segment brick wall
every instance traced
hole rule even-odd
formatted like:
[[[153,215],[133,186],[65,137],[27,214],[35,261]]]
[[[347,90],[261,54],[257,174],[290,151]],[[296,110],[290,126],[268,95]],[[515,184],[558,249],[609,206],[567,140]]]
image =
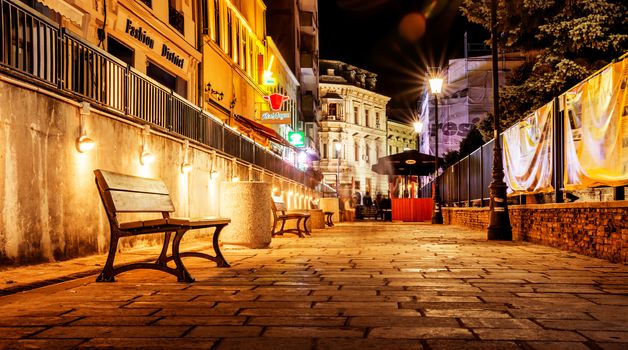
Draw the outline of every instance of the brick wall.
[[[590,256],[606,259],[613,262],[628,263],[628,201],[615,201],[611,202],[581,202],[571,203],[519,205],[509,206],[509,211],[514,240],[526,241],[549,246]],[[488,226],[489,214],[488,208],[443,208],[444,223],[464,226],[476,229],[486,230]]]

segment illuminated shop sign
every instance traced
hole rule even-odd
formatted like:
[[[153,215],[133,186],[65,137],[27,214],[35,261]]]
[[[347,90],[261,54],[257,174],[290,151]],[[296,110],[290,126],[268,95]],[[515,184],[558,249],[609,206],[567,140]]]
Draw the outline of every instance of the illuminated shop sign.
[[[261,121],[266,124],[291,124],[291,116],[289,111],[263,111],[261,114]]]
[[[273,94],[266,96],[262,97],[267,101],[268,101],[272,111],[277,111],[281,110],[281,108],[284,102],[290,99],[290,97],[288,96],[282,95],[278,93],[273,93]]]
[[[155,46],[156,39],[152,37],[149,33],[140,26],[139,27],[134,25],[131,19],[127,18],[125,28],[125,33],[132,37],[141,43],[145,45],[151,49],[155,50]],[[157,49],[159,54],[167,60],[180,68],[184,69],[184,59],[169,47],[166,43],[161,43],[161,50]]]
[[[305,137],[304,132],[289,132],[288,135],[288,140],[293,146],[298,147],[305,147]]]

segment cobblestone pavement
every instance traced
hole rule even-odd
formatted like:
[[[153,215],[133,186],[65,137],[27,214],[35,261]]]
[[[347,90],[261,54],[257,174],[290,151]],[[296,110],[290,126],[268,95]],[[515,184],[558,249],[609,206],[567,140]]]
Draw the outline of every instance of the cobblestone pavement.
[[[153,271],[133,271],[119,275],[116,283],[96,283],[94,275],[0,297],[0,348],[65,348],[298,349],[628,349],[628,267],[528,243],[486,241],[486,233],[453,226],[367,222],[337,225],[334,229],[316,230],[311,238],[301,239],[291,236],[274,239],[270,249],[225,248],[224,253],[233,268],[216,268],[214,263],[189,257],[185,262],[198,281],[190,284],[176,282],[173,276]]]

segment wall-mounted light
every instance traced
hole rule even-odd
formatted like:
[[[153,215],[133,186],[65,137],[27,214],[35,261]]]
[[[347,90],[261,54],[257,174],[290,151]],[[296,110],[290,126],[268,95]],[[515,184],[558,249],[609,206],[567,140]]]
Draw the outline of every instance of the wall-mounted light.
[[[140,157],[140,163],[143,165],[148,165],[154,162],[155,158],[154,154],[151,153],[148,148],[147,141],[148,137],[150,134],[150,127],[149,125],[145,125],[142,131],[142,151]]]
[[[90,106],[88,102],[83,102],[80,110],[79,121],[79,136],[76,140],[76,147],[78,151],[82,153],[87,152],[95,148],[96,144],[94,140],[88,137],[85,129],[84,122],[84,118],[90,115]]]
[[[185,139],[183,146],[184,157],[183,161],[181,165],[181,172],[182,174],[186,174],[190,172],[193,168],[191,164],[189,162],[189,155],[188,157],[189,149],[189,141]]]

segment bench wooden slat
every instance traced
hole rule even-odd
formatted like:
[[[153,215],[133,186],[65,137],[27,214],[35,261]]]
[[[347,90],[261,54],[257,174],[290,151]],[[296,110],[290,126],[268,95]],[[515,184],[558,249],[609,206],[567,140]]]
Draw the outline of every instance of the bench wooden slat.
[[[169,193],[165,184],[162,180],[145,178],[123,174],[115,173],[104,170],[95,170],[96,177],[100,176],[104,180],[103,183],[106,187],[102,190],[116,190],[136,192],[140,192],[162,194],[168,195]]]
[[[214,218],[188,218],[180,217],[178,218],[166,218],[147,220],[143,222],[145,227],[152,226],[169,225],[191,227],[197,227],[210,226],[230,223],[231,219],[212,217]]]
[[[168,194],[158,194],[110,190],[106,192],[110,194],[114,207],[117,212],[174,212],[175,210],[174,206]]]

